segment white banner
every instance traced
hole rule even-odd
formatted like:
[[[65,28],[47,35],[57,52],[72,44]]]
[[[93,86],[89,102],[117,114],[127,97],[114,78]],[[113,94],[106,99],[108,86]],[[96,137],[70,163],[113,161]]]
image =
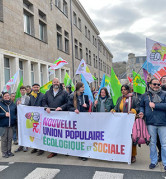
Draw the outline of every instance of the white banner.
[[[132,138],[131,140],[132,129],[134,122],[135,117],[133,114],[119,113],[83,113],[77,114],[73,112],[52,112],[49,114],[41,107],[31,107],[22,105],[18,105],[18,123],[19,145],[34,148],[41,149],[45,151],[53,152],[57,153],[90,158],[113,161],[126,162],[131,163]]]

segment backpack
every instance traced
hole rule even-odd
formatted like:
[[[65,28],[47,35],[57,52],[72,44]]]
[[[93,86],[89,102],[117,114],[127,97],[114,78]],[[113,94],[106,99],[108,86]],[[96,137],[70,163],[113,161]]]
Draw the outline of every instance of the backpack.
[[[147,127],[144,120],[140,118],[137,118],[135,121],[134,125],[133,126],[132,133],[132,137],[133,143],[134,145],[141,144],[145,144],[149,145],[150,141],[150,136],[148,132]]]

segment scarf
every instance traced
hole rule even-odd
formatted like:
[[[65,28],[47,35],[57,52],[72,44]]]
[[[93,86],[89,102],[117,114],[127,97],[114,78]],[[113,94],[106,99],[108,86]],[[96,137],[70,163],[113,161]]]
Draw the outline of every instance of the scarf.
[[[10,105],[11,101],[12,100],[3,100],[3,101],[6,105]]]
[[[38,94],[39,93],[41,92],[35,93],[33,90],[31,93],[32,97],[33,95],[36,99]]]
[[[133,95],[132,93],[128,93],[127,95],[123,95],[122,101],[124,97],[125,99],[126,97],[125,103],[124,101],[123,112],[129,112],[131,109],[131,99]]]
[[[153,98],[152,102],[153,101],[155,103],[160,103],[162,101],[159,95],[157,94],[161,92],[161,89],[160,89],[157,91],[155,91],[150,88],[149,87],[149,92],[152,94]]]

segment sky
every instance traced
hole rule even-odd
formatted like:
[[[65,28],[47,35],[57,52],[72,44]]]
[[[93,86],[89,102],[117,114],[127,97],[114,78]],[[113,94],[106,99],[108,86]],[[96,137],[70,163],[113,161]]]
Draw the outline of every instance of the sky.
[[[127,61],[129,53],[133,53],[137,56],[142,56],[146,55],[146,37],[156,41],[166,44],[166,25],[165,21],[166,13],[165,6],[166,8],[166,0],[79,0],[93,21],[100,32],[100,36],[103,40],[113,55],[113,62],[123,61]]]

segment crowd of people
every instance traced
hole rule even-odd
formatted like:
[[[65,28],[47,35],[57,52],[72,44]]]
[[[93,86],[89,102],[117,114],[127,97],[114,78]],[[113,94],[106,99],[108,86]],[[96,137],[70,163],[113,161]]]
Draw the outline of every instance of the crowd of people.
[[[108,88],[103,87],[100,91],[99,95],[96,100],[96,95],[99,93],[93,88],[91,89],[94,99],[92,110],[94,112],[110,112],[133,113],[137,117],[142,118],[145,120],[149,133],[151,137],[150,145],[150,156],[151,162],[148,168],[152,169],[156,167],[158,162],[162,162],[166,171],[166,91],[166,76],[163,76],[160,80],[156,79],[152,79],[148,75],[147,82],[147,88],[145,94],[141,95],[133,92],[132,85],[128,85],[126,84],[122,85],[121,90],[122,96],[118,98],[115,107],[113,101],[107,89]],[[52,82],[51,88],[43,95],[40,91],[40,85],[35,83],[31,86],[21,86],[20,89],[21,97],[15,100],[15,93],[10,94],[7,92],[2,92],[0,103],[0,125],[1,147],[2,157],[7,158],[15,155],[11,152],[12,144],[12,139],[15,145],[18,145],[17,138],[18,140],[17,129],[17,105],[21,104],[23,105],[44,107],[47,113],[49,113],[52,111],[72,111],[78,114],[81,112],[88,112],[89,108],[89,100],[87,95],[84,95],[84,84],[81,82],[76,83],[75,90],[73,93],[70,86],[65,87],[64,84],[60,84],[59,78],[54,78]],[[133,143],[132,150],[132,154],[131,161],[132,163],[136,162],[137,151],[136,147]],[[38,156],[44,154],[44,150],[32,149],[30,153],[37,153]],[[22,151],[27,152],[28,148],[24,146],[19,146],[15,152],[19,152]],[[57,155],[57,153],[50,153],[46,158],[51,158]],[[78,157],[85,162],[88,159],[83,157]]]

